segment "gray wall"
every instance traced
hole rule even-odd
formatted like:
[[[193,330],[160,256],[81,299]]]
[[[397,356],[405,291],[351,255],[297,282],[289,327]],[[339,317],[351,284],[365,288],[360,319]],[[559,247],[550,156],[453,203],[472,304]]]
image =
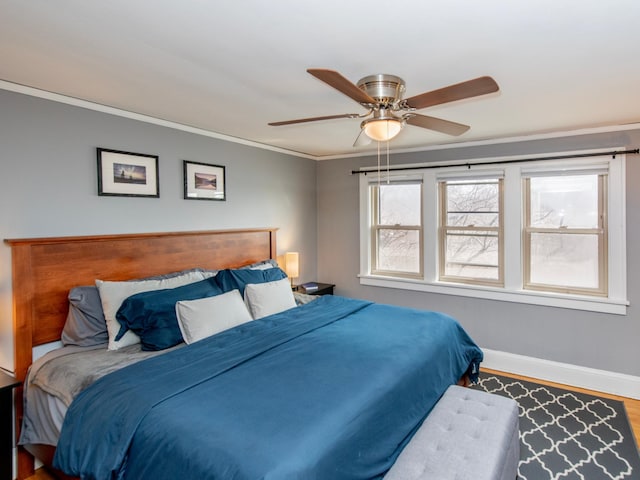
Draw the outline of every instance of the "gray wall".
[[[640,241],[640,161],[639,155],[628,155],[626,164],[627,262],[628,298],[631,304],[626,316],[602,314],[573,310],[426,293],[360,285],[357,275],[359,271],[359,216],[358,177],[349,173],[359,167],[376,165],[376,157],[330,160],[318,163],[318,278],[337,284],[336,293],[386,303],[442,311],[456,317],[478,343],[485,348],[538,358],[633,375],[640,376],[640,310],[635,302],[640,299],[640,257],[636,246]],[[428,151],[417,153],[391,155],[391,163],[399,165],[420,162],[454,160],[529,154],[543,155],[548,153],[612,147],[637,148],[640,144],[640,130],[514,143]]]
[[[300,252],[302,282],[316,278],[316,161],[309,160],[50,101],[16,93],[0,90],[0,239],[12,238],[212,229],[255,227],[278,227],[278,254],[294,249]],[[96,147],[159,155],[160,198],[101,197],[97,195]],[[183,200],[182,159],[226,166],[227,202]],[[0,246],[0,366],[11,370],[13,366],[10,250],[3,242]]]
[[[297,249],[301,254],[301,281],[316,280],[335,283],[339,294],[389,303],[443,311],[457,317],[479,344],[485,348],[640,376],[640,312],[634,302],[640,297],[640,259],[635,246],[640,239],[640,169],[637,154],[627,157],[627,200],[628,316],[620,316],[359,285],[358,178],[350,170],[377,163],[374,157],[330,160],[317,162],[32,97],[0,90],[0,238],[9,238],[252,227],[278,227],[278,253]],[[545,153],[607,147],[640,147],[640,130],[575,137],[391,155],[392,164]],[[160,199],[109,197],[97,196],[95,147],[160,155]],[[228,202],[189,201],[182,198],[182,159],[226,165]],[[10,249],[0,243],[0,367],[12,369],[11,282]]]

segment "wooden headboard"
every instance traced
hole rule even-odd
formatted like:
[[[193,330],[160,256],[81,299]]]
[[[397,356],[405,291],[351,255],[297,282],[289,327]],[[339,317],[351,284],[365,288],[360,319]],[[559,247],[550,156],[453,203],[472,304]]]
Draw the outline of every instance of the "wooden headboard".
[[[82,285],[94,285],[96,279],[113,280],[128,280],[199,267],[209,269],[233,268],[276,257],[276,228],[238,230],[175,232],[22,239],[5,239],[12,252],[13,312],[14,330],[14,353],[16,378],[23,382],[33,359],[33,347],[60,340],[68,312],[68,293],[71,288]],[[19,448],[18,459],[19,478],[25,478],[33,473],[33,457],[23,448]],[[17,433],[21,427],[22,413],[22,387],[15,391]],[[42,455],[34,452],[46,464],[51,462],[53,446]]]
[[[232,268],[271,258],[276,258],[275,228],[263,229],[181,232],[25,239],[6,239],[12,250],[14,340],[16,377],[22,382],[32,361],[32,347],[59,340],[68,312],[68,293],[71,288],[81,285],[94,285],[95,279],[116,280],[127,280],[198,267],[210,269]]]

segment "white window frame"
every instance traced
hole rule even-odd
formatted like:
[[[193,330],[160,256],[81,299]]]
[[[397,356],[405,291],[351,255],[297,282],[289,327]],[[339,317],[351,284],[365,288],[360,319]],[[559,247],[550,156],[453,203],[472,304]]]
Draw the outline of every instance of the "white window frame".
[[[422,221],[424,217],[422,197],[423,191],[421,177],[408,177],[404,176],[401,178],[394,178],[391,184],[400,185],[404,184],[419,185],[421,198],[420,213],[421,222],[417,225],[397,224],[399,225],[378,224],[380,203],[379,205],[380,186],[388,183],[379,181],[369,182],[369,195],[371,206],[370,214],[371,246],[370,270],[373,275],[396,276],[407,278],[423,278],[422,265],[424,264],[423,241],[424,233]],[[396,270],[392,271],[383,269],[378,266],[379,253],[378,248],[379,232],[382,230],[395,230],[416,231],[419,239],[419,260],[423,262],[419,267],[417,272],[412,272]]]
[[[380,173],[384,182],[387,174],[392,178],[421,177],[423,184],[423,259],[424,265],[422,278],[405,278],[372,274],[370,259],[371,239],[369,222],[371,203],[368,186],[372,178],[378,174],[373,169],[366,175],[360,173],[360,283],[364,285],[460,296],[615,314],[626,315],[628,306],[626,282],[626,233],[625,154],[619,154],[614,157],[604,155],[595,157],[557,160],[535,160],[524,157],[504,159],[494,158],[458,166],[444,163],[436,166],[432,164],[406,165],[401,167],[414,169],[398,172]],[[522,173],[537,168],[547,171],[603,167],[608,171],[607,205],[608,235],[608,295],[603,297],[556,292],[527,290],[523,288],[523,253],[522,230],[524,218]],[[463,175],[479,176],[492,174],[497,170],[502,172],[504,180],[504,286],[498,287],[452,283],[438,281],[439,250],[438,239],[438,178]],[[493,165],[482,165],[490,161]],[[584,152],[570,152],[578,155]]]
[[[598,201],[598,225],[594,227],[570,228],[548,227],[538,227],[531,225],[531,192],[530,185],[532,175],[523,175],[523,200],[524,210],[523,235],[524,289],[533,290],[563,292],[601,296],[606,296],[608,289],[608,272],[607,221],[606,206],[608,198],[607,191],[608,178],[606,172],[586,171],[592,175],[597,175]],[[598,288],[591,288],[547,284],[532,282],[531,277],[531,269],[532,257],[531,246],[532,236],[537,233],[573,236],[586,234],[596,236],[598,240],[598,251],[597,255],[598,269]],[[556,178],[562,176],[555,171],[543,176],[545,178],[552,177]]]
[[[439,201],[439,225],[438,230],[439,240],[439,279],[444,282],[463,283],[494,286],[502,287],[504,283],[504,232],[503,207],[504,192],[502,173],[494,176],[498,186],[498,225],[489,227],[483,226],[451,226],[447,224],[447,191],[446,193],[447,182],[455,179],[447,178],[438,179]],[[446,252],[448,236],[448,231],[466,231],[470,233],[491,231],[494,232],[497,239],[498,249],[497,258],[498,256],[497,275],[497,279],[490,279],[478,277],[467,277],[460,275],[446,274]],[[485,176],[467,176],[463,179],[472,182],[486,180]],[[461,178],[454,180],[462,180]]]

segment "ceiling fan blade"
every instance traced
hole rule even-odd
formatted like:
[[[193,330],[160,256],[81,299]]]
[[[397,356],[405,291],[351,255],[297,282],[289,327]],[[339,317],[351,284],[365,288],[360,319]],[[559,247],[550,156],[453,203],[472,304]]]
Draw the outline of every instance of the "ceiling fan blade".
[[[354,142],[353,147],[358,147],[367,145],[371,143],[371,139],[366,135],[364,129],[361,129],[355,141]]]
[[[285,121],[273,122],[268,123],[268,125],[273,126],[279,126],[317,121],[334,119],[345,118],[357,118],[361,115],[355,114],[340,114],[338,115],[322,116],[318,117],[314,117],[299,119]]]
[[[471,128],[469,126],[433,117],[411,113],[411,114],[406,115],[406,123],[411,125],[420,127],[455,136],[460,135]]]
[[[307,72],[359,103],[376,105],[376,101],[356,85],[336,71],[325,69],[307,69]]]
[[[450,102],[482,95],[495,92],[500,89],[494,79],[488,76],[484,76],[478,78],[446,87],[428,92],[408,98],[403,101],[403,105],[410,108],[419,109]]]

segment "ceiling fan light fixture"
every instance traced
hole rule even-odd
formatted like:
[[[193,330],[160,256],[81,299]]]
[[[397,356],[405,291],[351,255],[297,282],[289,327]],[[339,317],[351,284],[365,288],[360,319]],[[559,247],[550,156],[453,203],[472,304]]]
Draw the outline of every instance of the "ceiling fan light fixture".
[[[273,126],[287,125],[341,118],[362,118],[374,116],[360,124],[361,129],[353,147],[364,145],[363,141],[370,139],[380,142],[387,142],[399,134],[405,124],[455,136],[460,135],[469,130],[470,126],[433,117],[417,114],[415,110],[471,98],[496,92],[500,89],[495,81],[488,75],[419,94],[403,100],[405,82],[399,77],[387,74],[372,75],[362,78],[356,85],[335,70],[313,68],[306,71],[311,75],[355,101],[369,111],[365,114],[345,114],[296,119],[269,123]]]
[[[381,142],[390,140],[396,136],[401,130],[403,126],[403,123],[401,119],[394,118],[380,119],[376,118],[362,122],[362,128],[367,136],[373,140]]]

